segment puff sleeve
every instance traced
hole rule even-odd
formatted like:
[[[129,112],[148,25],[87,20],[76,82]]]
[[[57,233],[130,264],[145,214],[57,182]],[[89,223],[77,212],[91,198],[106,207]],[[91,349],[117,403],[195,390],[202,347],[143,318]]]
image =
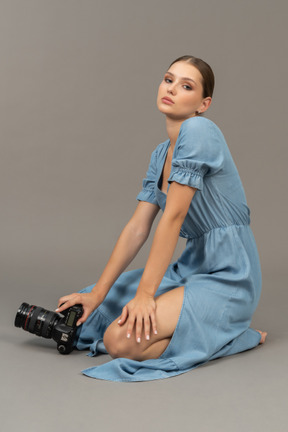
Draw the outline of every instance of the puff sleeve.
[[[174,181],[202,190],[203,188],[203,176],[216,174],[223,166],[225,146],[224,147],[225,140],[219,128],[211,121],[202,117],[194,117],[184,121],[181,126],[173,155],[170,175],[167,181],[170,183]]]
[[[142,189],[136,198],[139,201],[143,201],[150,202],[150,203],[158,205],[158,202],[156,198],[155,191],[155,185],[157,169],[157,148],[152,152],[148,169],[146,173],[146,177],[143,180],[142,185]]]

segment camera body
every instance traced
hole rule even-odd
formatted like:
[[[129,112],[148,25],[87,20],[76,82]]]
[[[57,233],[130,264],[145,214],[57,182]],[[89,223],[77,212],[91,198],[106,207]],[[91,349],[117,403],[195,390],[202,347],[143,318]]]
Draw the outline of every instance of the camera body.
[[[62,313],[64,316],[54,327],[53,339],[57,342],[57,350],[62,354],[69,354],[73,349],[73,344],[77,328],[76,324],[78,320],[83,314],[83,310],[82,305],[75,305],[63,311]]]
[[[30,305],[27,303],[22,303],[17,312],[14,324],[17,327],[21,327],[25,330],[44,338],[52,338],[57,344],[57,350],[62,354],[68,354],[73,350],[75,337],[77,328],[76,323],[83,313],[83,309],[82,305],[78,304],[66,309],[60,314],[50,311],[34,305]]]

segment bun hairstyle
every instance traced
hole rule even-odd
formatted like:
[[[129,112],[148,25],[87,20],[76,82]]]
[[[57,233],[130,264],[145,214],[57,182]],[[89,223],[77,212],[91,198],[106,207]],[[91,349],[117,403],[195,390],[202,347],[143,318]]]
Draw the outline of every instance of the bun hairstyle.
[[[214,74],[211,67],[206,62],[199,58],[193,56],[187,55],[185,55],[180,57],[175,60],[170,64],[169,69],[174,63],[181,62],[185,62],[192,65],[198,69],[202,76],[203,95],[203,98],[210,97],[212,97],[215,83],[215,79]],[[200,115],[202,114],[197,114]]]

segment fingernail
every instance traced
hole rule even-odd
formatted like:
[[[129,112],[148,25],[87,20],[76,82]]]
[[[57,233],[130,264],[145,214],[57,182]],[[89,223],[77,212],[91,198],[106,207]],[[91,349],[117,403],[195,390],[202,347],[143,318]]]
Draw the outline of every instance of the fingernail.
[[[121,322],[121,319],[119,319],[118,324]]]
[[[79,326],[83,323],[79,322],[77,322],[76,326],[78,327]]]
[[[57,312],[59,311],[59,308],[58,308],[54,311]]]
[[[154,333],[157,334],[157,330],[155,330]]]
[[[148,335],[146,335],[146,340],[149,340],[150,338],[150,336]]]
[[[129,337],[131,336],[128,332],[127,337],[127,338],[131,338]]]
[[[141,340],[139,336],[137,339],[138,344],[139,343],[140,343]]]

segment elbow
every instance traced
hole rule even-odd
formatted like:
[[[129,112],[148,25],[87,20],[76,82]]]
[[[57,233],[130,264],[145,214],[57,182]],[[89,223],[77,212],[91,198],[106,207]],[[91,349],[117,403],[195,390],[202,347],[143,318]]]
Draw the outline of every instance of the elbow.
[[[133,223],[130,220],[130,223],[128,223],[129,230],[132,232],[134,237],[140,241],[145,242],[149,236],[151,228],[150,226],[150,228],[142,226],[138,226],[137,224]]]
[[[135,237],[140,241],[144,243],[148,239],[150,231],[148,232],[144,230],[140,230],[135,232]]]

